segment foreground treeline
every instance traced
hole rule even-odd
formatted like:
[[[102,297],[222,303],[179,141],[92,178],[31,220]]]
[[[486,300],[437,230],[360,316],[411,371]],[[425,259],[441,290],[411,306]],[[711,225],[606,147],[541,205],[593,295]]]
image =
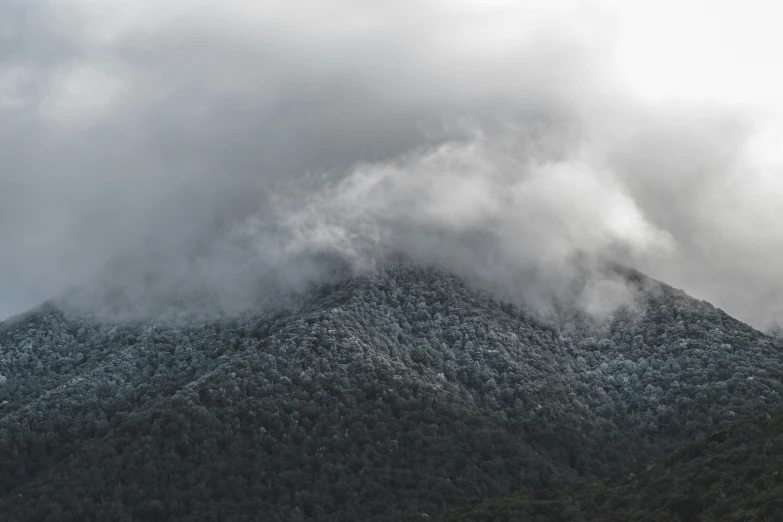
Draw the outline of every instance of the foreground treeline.
[[[438,271],[403,265],[372,276],[332,285],[255,314],[218,320],[163,322],[119,322],[72,316],[50,305],[0,326],[0,520],[167,520],[389,520],[433,516],[478,500],[545,488],[559,488],[628,471],[740,419],[780,405],[783,392],[783,351],[778,341],[681,292],[634,274],[636,300],[599,326],[577,313],[563,313],[557,322],[542,321]]]

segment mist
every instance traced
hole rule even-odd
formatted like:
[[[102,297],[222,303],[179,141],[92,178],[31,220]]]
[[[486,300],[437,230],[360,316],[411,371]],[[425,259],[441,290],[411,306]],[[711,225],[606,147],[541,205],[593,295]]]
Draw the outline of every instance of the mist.
[[[120,299],[141,313],[158,314],[163,303],[231,311],[245,310],[274,295],[304,288],[340,270],[367,274],[398,256],[443,268],[535,306],[565,297],[590,310],[609,310],[625,296],[622,284],[600,269],[607,260],[626,264],[707,301],[760,328],[783,320],[783,225],[783,157],[774,154],[782,118],[771,100],[749,90],[743,99],[704,86],[690,90],[706,96],[648,95],[632,85],[619,57],[630,19],[614,2],[556,2],[545,8],[530,2],[397,2],[387,7],[350,0],[213,4],[191,0],[133,2],[4,2],[0,13],[0,318],[16,314],[58,294],[98,312]],[[635,69],[666,70],[629,50]]]

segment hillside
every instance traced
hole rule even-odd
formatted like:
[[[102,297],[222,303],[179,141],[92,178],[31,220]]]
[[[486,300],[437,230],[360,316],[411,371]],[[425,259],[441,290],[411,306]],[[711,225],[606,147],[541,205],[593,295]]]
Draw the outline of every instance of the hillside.
[[[766,520],[771,521],[783,520],[783,409],[779,409],[737,422],[664,458],[653,460],[631,472],[600,481],[562,490],[550,490],[483,502],[475,506],[446,514],[439,519],[446,521],[509,521],[513,520],[572,521],[594,520],[611,521],[661,521],[680,520],[694,522]]]
[[[50,304],[0,325],[0,516],[5,520],[368,520],[436,514],[478,498],[497,497],[523,490],[562,486],[625,472],[741,418],[780,404],[783,391],[783,351],[779,343],[709,305],[638,274],[627,274],[637,299],[599,329],[577,313],[556,324],[545,323],[438,270],[402,265],[375,274],[321,287],[282,306],[227,320],[166,322],[111,322],[73,316]]]

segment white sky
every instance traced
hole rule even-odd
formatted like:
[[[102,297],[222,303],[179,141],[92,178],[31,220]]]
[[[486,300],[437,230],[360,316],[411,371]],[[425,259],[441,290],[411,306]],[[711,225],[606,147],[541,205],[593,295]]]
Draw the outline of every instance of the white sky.
[[[615,69],[618,79],[640,98],[654,102],[676,99],[693,103],[712,103],[741,106],[751,111],[760,121],[755,133],[748,143],[749,163],[757,167],[753,174],[757,190],[783,192],[783,33],[779,24],[783,18],[783,3],[769,0],[702,0],[614,1],[606,1],[620,26],[614,53]]]
[[[618,71],[640,95],[654,99],[672,97],[766,106],[782,107],[783,70],[780,65],[783,36],[779,23],[783,14],[783,4],[769,0],[717,1],[693,0],[678,1],[664,0],[653,2],[620,2],[617,15],[622,27],[616,53]]]

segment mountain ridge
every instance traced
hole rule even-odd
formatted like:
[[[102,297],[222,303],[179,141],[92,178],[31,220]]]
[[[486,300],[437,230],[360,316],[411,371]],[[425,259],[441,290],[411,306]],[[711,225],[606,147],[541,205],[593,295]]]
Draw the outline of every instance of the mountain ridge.
[[[103,323],[70,318],[48,305],[39,312],[0,325],[0,374],[8,378],[0,388],[6,402],[0,411],[0,513],[20,514],[18,520],[74,519],[193,520],[213,514],[227,520],[281,519],[290,512],[302,519],[360,519],[406,517],[439,512],[467,501],[543,487],[558,487],[627,470],[746,416],[779,404],[783,386],[783,354],[779,342],[703,302],[639,274],[639,301],[595,329],[584,314],[571,314],[563,325],[549,324],[440,270],[399,264],[374,274],[328,285],[284,308],[211,322]],[[80,504],[70,499],[77,489],[93,493]],[[143,468],[150,459],[161,463],[158,471]]]

